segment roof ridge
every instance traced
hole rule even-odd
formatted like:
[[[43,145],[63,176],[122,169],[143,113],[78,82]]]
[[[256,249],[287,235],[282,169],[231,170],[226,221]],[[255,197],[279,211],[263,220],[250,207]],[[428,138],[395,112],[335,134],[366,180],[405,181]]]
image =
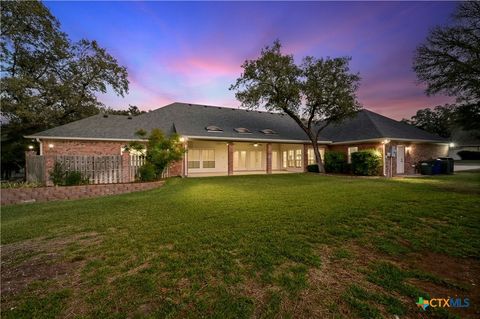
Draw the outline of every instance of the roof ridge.
[[[363,109],[364,113],[372,124],[372,125],[380,136],[384,137],[388,137],[389,136],[385,136],[384,132],[379,128],[375,121],[371,116],[370,113],[378,114],[367,109]],[[380,115],[379,113],[378,115]]]
[[[212,105],[200,104],[196,103],[178,102],[174,102],[172,103],[154,110],[155,111],[159,110],[168,106],[172,106],[175,104],[185,105],[188,106],[203,107],[220,109],[233,110],[247,112],[253,112],[269,114],[274,115],[278,115],[285,116],[286,114],[281,112],[265,111],[264,111],[253,109],[236,108],[232,107],[224,106]]]

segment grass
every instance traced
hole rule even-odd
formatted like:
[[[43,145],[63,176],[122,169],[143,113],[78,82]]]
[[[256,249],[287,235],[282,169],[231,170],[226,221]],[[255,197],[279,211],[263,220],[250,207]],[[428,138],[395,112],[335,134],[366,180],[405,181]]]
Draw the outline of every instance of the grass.
[[[480,237],[480,173],[462,173],[452,176],[394,179],[337,177],[308,174],[171,179],[160,189],[117,196],[83,200],[20,205],[3,207],[1,219],[2,267],[2,318],[94,317],[115,318],[252,318],[300,317],[369,318],[400,316],[417,317],[423,313],[414,305],[419,296],[447,297],[451,295],[478,296],[479,265]],[[427,310],[428,317],[449,318],[456,315],[473,318],[478,306],[474,302],[469,309]],[[461,266],[471,278],[449,277],[452,269]]]

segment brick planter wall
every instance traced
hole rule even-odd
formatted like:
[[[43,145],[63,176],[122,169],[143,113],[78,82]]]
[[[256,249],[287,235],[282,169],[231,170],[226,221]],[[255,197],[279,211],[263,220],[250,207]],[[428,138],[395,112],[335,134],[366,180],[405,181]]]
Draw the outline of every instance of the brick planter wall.
[[[127,193],[152,189],[157,188],[163,185],[165,181],[155,181],[157,182],[134,183],[112,184],[83,185],[79,186],[69,186],[47,187],[29,188],[1,189],[1,205],[5,205],[32,202],[42,202],[60,200],[87,198]]]

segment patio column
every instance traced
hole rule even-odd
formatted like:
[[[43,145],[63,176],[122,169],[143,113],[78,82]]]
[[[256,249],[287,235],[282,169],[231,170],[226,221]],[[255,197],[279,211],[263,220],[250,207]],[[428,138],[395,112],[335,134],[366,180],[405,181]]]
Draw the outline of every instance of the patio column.
[[[267,174],[271,174],[272,172],[272,145],[271,143],[267,143],[266,146],[266,172]]]
[[[233,143],[229,143],[227,144],[228,152],[228,175],[233,175],[233,159],[234,147]]]
[[[306,172],[307,172],[308,160],[308,149],[310,145],[311,144],[303,144],[303,150],[302,154],[303,160],[303,171]]]

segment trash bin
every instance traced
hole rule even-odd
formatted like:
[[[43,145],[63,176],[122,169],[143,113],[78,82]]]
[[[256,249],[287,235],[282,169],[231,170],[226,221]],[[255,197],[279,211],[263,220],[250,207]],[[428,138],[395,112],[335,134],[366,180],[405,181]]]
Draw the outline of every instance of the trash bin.
[[[446,173],[446,166],[444,164],[445,162],[438,159],[433,161],[432,169],[432,173],[433,175],[442,174],[442,165],[445,170]]]
[[[430,162],[426,161],[420,163],[420,173],[423,175],[432,175],[432,166]]]
[[[447,169],[446,174],[453,174],[454,172],[454,159],[449,157],[441,157],[438,159],[447,161],[448,165],[447,164]]]

